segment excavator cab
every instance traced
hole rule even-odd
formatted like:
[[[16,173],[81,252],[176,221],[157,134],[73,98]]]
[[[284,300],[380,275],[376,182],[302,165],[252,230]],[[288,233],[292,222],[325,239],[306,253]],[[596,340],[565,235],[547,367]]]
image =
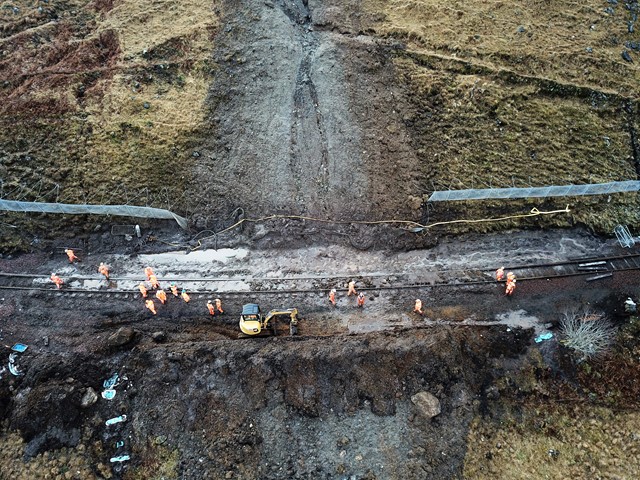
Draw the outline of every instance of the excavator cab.
[[[241,331],[244,336],[256,336],[266,332],[271,328],[273,335],[277,335],[277,329],[276,320],[278,316],[289,316],[289,323],[290,335],[297,335],[298,312],[296,308],[281,309],[271,310],[263,317],[261,313],[260,308],[257,304],[245,304],[243,307],[239,325]]]
[[[243,307],[240,319],[240,330],[246,335],[256,335],[260,334],[263,328],[263,321],[260,307],[256,304],[245,304]]]

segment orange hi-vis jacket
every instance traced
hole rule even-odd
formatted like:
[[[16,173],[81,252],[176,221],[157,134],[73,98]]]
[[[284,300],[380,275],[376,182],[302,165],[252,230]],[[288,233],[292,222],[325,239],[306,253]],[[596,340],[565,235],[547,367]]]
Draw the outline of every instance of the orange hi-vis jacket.
[[[146,298],[147,296],[147,289],[143,283],[140,283],[138,286],[138,287],[143,298]]]
[[[155,316],[157,313],[155,309],[155,306],[152,300],[148,299],[145,303],[146,308],[150,310]]]
[[[190,301],[190,297],[187,293],[185,289],[183,289],[181,293],[181,296],[183,300],[187,303]]]
[[[422,311],[422,301],[418,299],[416,299],[414,309],[414,311],[420,314],[424,313]]]
[[[149,280],[152,286],[152,288],[160,288],[160,285],[157,278],[154,274],[153,274],[149,276]]]
[[[72,249],[65,249],[65,253],[67,254],[68,258],[71,263],[75,260],[78,260],[78,257],[77,257]]]
[[[208,310],[211,316],[215,315],[215,310],[214,305],[210,302],[208,302],[207,305]]]
[[[62,279],[58,276],[54,274],[52,274],[50,278],[51,281],[54,282],[57,288],[60,289],[62,284],[64,283]]]
[[[100,265],[98,269],[98,272],[102,274],[106,277],[107,281],[109,278],[109,270],[108,266],[103,263],[100,263]]]
[[[165,290],[159,290],[156,292],[156,296],[161,302],[163,305],[166,301],[167,297],[165,292],[163,291]]]

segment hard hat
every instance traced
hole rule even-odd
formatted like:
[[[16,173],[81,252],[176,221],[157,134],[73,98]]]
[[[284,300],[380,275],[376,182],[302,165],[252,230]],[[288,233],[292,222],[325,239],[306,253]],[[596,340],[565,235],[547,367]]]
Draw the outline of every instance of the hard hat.
[[[209,300],[208,299],[207,304],[211,304],[212,302],[213,301]]]

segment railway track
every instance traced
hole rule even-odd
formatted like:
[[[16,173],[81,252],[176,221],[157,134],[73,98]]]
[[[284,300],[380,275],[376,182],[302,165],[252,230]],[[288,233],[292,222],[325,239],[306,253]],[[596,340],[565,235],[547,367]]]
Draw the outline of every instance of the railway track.
[[[164,286],[173,281],[180,287],[185,286],[191,295],[208,295],[219,293],[228,296],[234,295],[277,294],[305,294],[325,291],[345,283],[347,278],[356,278],[360,290],[370,291],[383,290],[431,288],[460,287],[495,283],[494,270],[471,269],[467,270],[434,270],[414,273],[379,273],[356,276],[348,275],[319,276],[257,277],[246,275],[202,278],[166,277],[158,279]],[[38,291],[56,295],[107,295],[115,297],[138,296],[137,284],[142,281],[143,277],[113,277],[109,285],[100,275],[63,277],[66,285],[58,291],[48,280],[48,275],[7,273],[0,271],[0,290],[15,290]],[[584,276],[586,282],[604,279],[618,272],[640,270],[640,253],[605,257],[587,257],[552,263],[513,265],[505,269],[515,273],[519,281]]]

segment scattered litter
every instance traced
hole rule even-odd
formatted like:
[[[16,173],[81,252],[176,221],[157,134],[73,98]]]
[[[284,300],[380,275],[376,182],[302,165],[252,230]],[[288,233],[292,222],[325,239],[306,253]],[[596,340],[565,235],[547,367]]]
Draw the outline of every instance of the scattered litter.
[[[21,373],[17,368],[15,364],[11,363],[9,363],[8,367],[10,372],[15,376],[19,376],[22,375],[22,371]]]
[[[123,455],[116,457],[112,457],[110,460],[110,462],[114,463],[118,462],[122,462],[130,460],[130,456],[128,455]]]
[[[635,302],[630,298],[626,298],[628,299],[625,302],[625,312],[630,313],[636,313],[637,311],[637,306]]]
[[[49,338],[50,337],[46,336],[44,338],[43,336],[43,340],[44,346],[49,346]]]
[[[119,448],[124,446],[124,441],[120,441],[116,442],[116,448]]]
[[[538,343],[542,342],[542,341],[550,339],[553,337],[553,333],[549,332],[545,332],[547,333],[544,333],[535,338],[535,342]]]
[[[103,399],[111,400],[115,397],[116,393],[117,392],[113,389],[107,389],[103,391],[101,395]]]
[[[626,225],[618,225],[614,228],[614,232],[621,246],[625,248],[629,248],[635,245],[635,238],[631,235],[630,231]]]
[[[548,450],[548,454],[552,459],[556,460],[557,459],[559,455],[559,451],[555,449],[550,449]]]
[[[23,374],[19,371],[17,365],[15,365],[16,356],[17,354],[12,352],[9,356],[9,362],[8,366],[9,370],[14,376],[19,376]]]
[[[103,382],[103,387],[106,389],[111,389],[118,385],[118,379],[119,377],[117,372],[113,376]]]
[[[28,347],[29,346],[19,343],[18,343],[11,347],[11,350],[21,353],[25,351]]]
[[[599,275],[596,276],[587,278],[586,281],[588,282],[605,278],[612,277],[613,275],[613,273],[609,273],[605,274]]]
[[[122,416],[115,417],[108,420],[105,423],[107,426],[123,422],[127,419],[127,416],[125,415],[120,415]]]

